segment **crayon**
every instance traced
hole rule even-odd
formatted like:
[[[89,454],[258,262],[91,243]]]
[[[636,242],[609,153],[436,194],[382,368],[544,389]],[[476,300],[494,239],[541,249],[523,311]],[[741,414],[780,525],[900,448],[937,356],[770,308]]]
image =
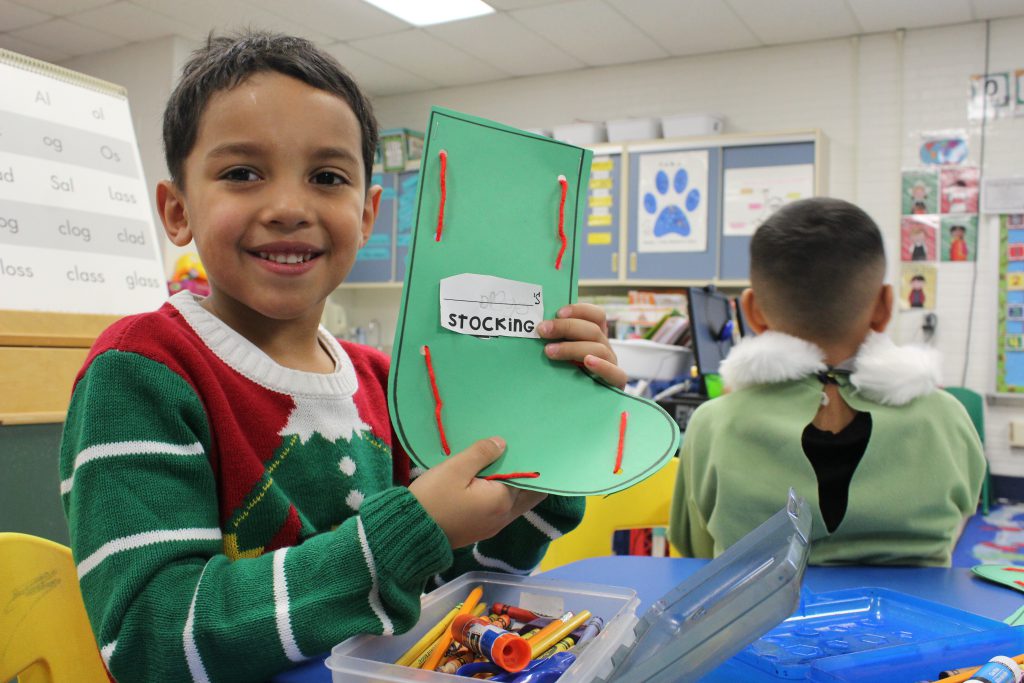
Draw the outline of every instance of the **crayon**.
[[[537,628],[533,628],[521,634],[523,638],[528,640],[540,632],[541,629]]]
[[[568,636],[559,641],[553,646],[540,655],[537,659],[545,659],[550,657],[559,652],[564,652],[570,650],[576,643],[575,638]]]
[[[510,616],[513,620],[521,622],[529,622],[541,616],[533,612],[516,606],[503,603],[494,603],[492,610],[495,614],[501,615],[506,614]]]
[[[596,636],[604,626],[603,618],[595,616],[588,620],[582,633],[579,637],[576,642],[577,645],[581,645]]]
[[[444,631],[440,637],[437,645],[431,654],[421,667],[422,668],[430,671],[435,670],[449,644],[451,643],[451,628]],[[480,601],[483,594],[483,590],[481,586],[476,586],[471,592],[463,604],[456,616],[471,614],[474,609]]]
[[[476,658],[476,654],[466,647],[462,647],[457,651],[455,655],[446,657],[439,666],[438,671],[445,673],[455,673],[461,667],[466,664],[473,662]]]
[[[532,657],[536,657],[584,623],[592,616],[588,610],[583,610],[574,616],[568,613],[569,617],[559,625],[557,621],[553,623],[554,628],[546,633],[544,629],[529,641]]]
[[[510,630],[512,619],[506,614],[498,615],[492,613],[486,617],[491,623],[506,630]]]
[[[460,602],[418,641],[395,662],[398,665],[407,666],[417,659],[420,654],[440,636],[442,632],[448,628],[462,604]]]
[[[493,624],[485,619],[468,615],[457,615],[451,624],[450,631],[453,638],[474,652],[482,655],[505,671],[514,672],[521,671],[531,660],[531,646],[525,639]]]

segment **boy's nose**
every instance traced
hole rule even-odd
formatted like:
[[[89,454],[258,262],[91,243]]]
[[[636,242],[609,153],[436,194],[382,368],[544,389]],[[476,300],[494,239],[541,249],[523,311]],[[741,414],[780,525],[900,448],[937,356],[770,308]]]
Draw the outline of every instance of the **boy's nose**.
[[[263,222],[274,226],[280,229],[292,230],[304,227],[310,224],[312,220],[312,214],[307,205],[302,199],[300,191],[289,187],[284,187],[270,194],[262,216]]]

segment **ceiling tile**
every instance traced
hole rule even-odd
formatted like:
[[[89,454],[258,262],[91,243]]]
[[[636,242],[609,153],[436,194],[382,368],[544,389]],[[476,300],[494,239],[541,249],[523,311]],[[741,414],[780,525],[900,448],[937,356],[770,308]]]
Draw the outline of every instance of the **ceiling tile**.
[[[125,40],[90,28],[73,23],[65,19],[59,18],[12,32],[14,36],[43,46],[59,46],[59,50],[71,56],[75,56],[108,50],[126,44]]]
[[[974,19],[979,20],[1016,16],[1024,16],[1024,3],[1020,0],[969,0],[972,7],[972,15]]]
[[[53,16],[28,7],[11,2],[8,0],[0,0],[0,32],[10,31],[46,21]]]
[[[855,35],[863,32],[855,17],[844,0],[774,0],[767,2],[760,0],[725,0],[736,14],[764,44],[774,45]],[[890,0],[889,4],[899,4]]]
[[[845,0],[865,33],[888,31],[904,28],[908,29],[968,22],[972,20],[971,9],[968,0],[874,0]]]
[[[510,10],[542,5],[554,4],[562,0],[483,0],[489,5],[499,10]]]
[[[109,3],[111,0],[14,0],[19,4],[31,7],[33,9],[55,16],[61,16],[96,7]]]
[[[432,35],[470,54],[515,76],[520,76],[576,69],[585,66],[582,62],[557,48],[550,42],[506,14],[492,14],[480,17],[428,27],[424,30]]]
[[[763,44],[747,27],[727,4],[721,0],[688,0],[682,3],[675,0],[608,0],[616,9],[673,55],[689,55],[755,47]]]
[[[204,39],[211,30],[218,34],[232,33],[249,27],[300,36],[316,42],[328,43],[332,41],[322,32],[276,13],[268,11],[246,0],[176,0],[172,3],[165,0],[131,0],[136,3],[163,15],[187,24],[199,30],[199,38]],[[289,5],[281,2],[278,6],[282,13],[287,13]]]
[[[0,48],[6,49],[47,62],[59,62],[71,58],[70,54],[49,46],[38,45],[14,36],[9,33],[0,33]]]
[[[518,10],[510,12],[513,17],[554,44],[562,50],[591,66],[632,62],[667,57],[668,53],[615,9],[600,0],[575,0],[570,2]]]
[[[368,93],[379,96],[407,93],[436,88],[438,84],[418,76],[398,67],[380,60],[343,43],[324,46],[324,50],[333,55],[356,80],[361,88]]]
[[[410,24],[361,0],[290,0],[285,6],[289,18],[298,23],[309,27],[339,41],[363,38],[410,29]],[[281,13],[283,5],[281,0],[249,0],[253,3],[271,12]]]
[[[169,35],[189,36],[193,32],[192,28],[180,21],[155,12],[149,9],[125,0],[120,0],[111,4],[70,15],[66,18],[71,22],[107,32],[133,42],[149,40]]]
[[[477,59],[420,29],[416,29],[352,42],[350,45],[379,59],[409,71],[425,79],[447,86],[460,85],[503,78],[510,74]]]

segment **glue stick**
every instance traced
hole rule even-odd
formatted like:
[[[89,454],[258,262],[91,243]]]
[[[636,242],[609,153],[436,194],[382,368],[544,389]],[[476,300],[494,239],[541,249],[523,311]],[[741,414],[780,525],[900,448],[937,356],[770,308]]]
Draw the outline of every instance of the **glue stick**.
[[[1007,657],[998,656],[993,658],[974,673],[967,683],[1020,683],[1024,678],[1024,673],[1015,661]]]
[[[521,671],[531,661],[531,648],[528,642],[521,637],[492,624],[487,619],[464,615],[457,615],[451,625],[451,634],[454,639],[506,671],[515,673]]]

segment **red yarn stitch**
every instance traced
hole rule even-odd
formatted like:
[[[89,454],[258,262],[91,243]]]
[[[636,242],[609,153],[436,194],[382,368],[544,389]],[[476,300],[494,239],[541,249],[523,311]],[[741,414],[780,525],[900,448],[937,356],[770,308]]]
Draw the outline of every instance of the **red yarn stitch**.
[[[441,415],[442,403],[438,388],[430,354],[429,347],[424,344],[423,349],[425,357],[427,369],[435,402],[435,415],[439,431],[442,447],[445,455],[450,455],[450,449],[445,434]]]
[[[564,229],[564,209],[567,193],[567,181],[564,175],[559,175],[558,181],[561,187],[561,197],[559,211],[558,231],[561,242],[561,247],[556,260],[556,270],[560,268],[562,259],[567,246],[567,240]]]
[[[621,465],[623,456],[625,435],[628,417],[628,413],[623,411],[620,417],[619,436],[618,440],[617,453],[615,464],[613,471],[614,474],[621,474],[622,472]]]
[[[443,226],[446,197],[446,179],[447,153],[444,149],[439,152],[440,164],[440,203],[435,241],[440,241]]]
[[[496,474],[488,475],[482,478],[490,481],[497,480],[504,480],[518,478],[538,478],[541,474],[538,472],[511,472],[513,473]]]

